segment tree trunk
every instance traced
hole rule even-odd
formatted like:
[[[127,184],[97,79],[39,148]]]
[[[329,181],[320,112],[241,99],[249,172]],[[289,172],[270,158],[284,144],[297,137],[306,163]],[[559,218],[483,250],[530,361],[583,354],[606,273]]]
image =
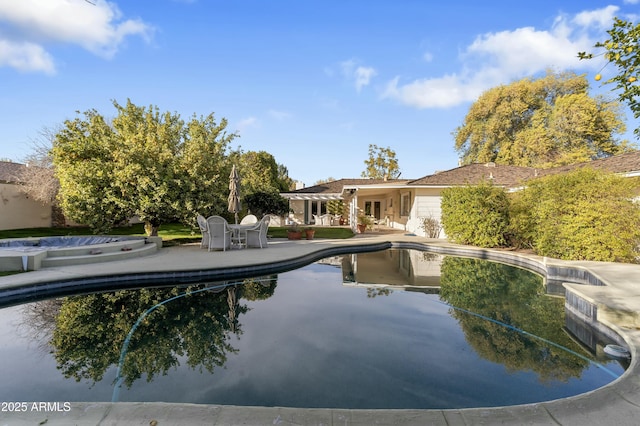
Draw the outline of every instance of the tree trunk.
[[[52,227],[62,227],[66,226],[66,219],[62,210],[60,206],[55,202],[54,202],[51,207],[52,215],[52,219],[51,223]]]
[[[157,223],[148,221],[145,224],[144,228],[147,235],[148,236],[158,236],[158,232],[160,225],[161,224]]]

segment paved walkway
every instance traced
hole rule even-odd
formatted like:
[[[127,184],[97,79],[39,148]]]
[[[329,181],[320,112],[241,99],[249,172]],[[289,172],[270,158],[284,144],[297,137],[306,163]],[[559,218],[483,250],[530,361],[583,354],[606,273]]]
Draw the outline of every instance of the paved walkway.
[[[381,234],[372,233],[347,240],[271,241],[268,249],[235,250],[224,252],[208,252],[194,245],[165,248],[148,257],[98,264],[51,268],[0,278],[0,291],[40,283],[125,274],[155,274],[165,272],[188,273],[217,270],[221,268],[246,269],[254,265],[266,265],[285,262],[306,261],[320,252],[376,244],[415,245],[428,244],[431,249],[448,253],[459,253],[520,262],[552,269],[568,267],[600,279],[605,286],[570,285],[571,289],[598,306],[599,320],[619,333],[631,348],[633,359],[626,373],[610,385],[583,395],[554,401],[509,407],[439,410],[380,410],[302,409],[271,407],[245,407],[210,405],[155,403],[71,403],[68,412],[64,406],[58,411],[30,409],[22,413],[0,412],[0,425],[159,425],[359,425],[490,425],[497,424],[520,425],[637,425],[640,421],[640,366],[637,360],[640,337],[638,314],[640,310],[640,266],[594,262],[563,262],[531,255],[497,250],[477,249],[401,234]]]

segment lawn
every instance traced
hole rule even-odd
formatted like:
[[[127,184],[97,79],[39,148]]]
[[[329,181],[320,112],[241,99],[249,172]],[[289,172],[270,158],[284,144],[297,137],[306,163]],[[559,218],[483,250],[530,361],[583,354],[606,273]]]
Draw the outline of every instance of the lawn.
[[[50,236],[65,236],[94,235],[88,227],[66,227],[58,228],[52,227],[50,228],[32,228],[0,231],[0,239],[9,238],[43,237]],[[161,226],[159,233],[165,243],[172,245],[198,241],[201,239],[201,234],[187,226],[180,224],[166,224]],[[109,235],[146,236],[143,224],[131,225],[113,228]]]
[[[64,236],[93,235],[88,227],[64,227],[62,228],[34,228],[11,230],[0,230],[0,239],[11,238],[44,237],[49,236]],[[201,241],[201,236],[200,232],[182,224],[172,223],[174,224],[164,224],[160,227],[158,235],[163,238],[163,245],[168,246]],[[335,227],[312,227],[316,230],[315,238],[341,239],[353,237],[353,233],[350,229]],[[121,235],[142,236],[146,235],[142,224],[118,227],[115,227],[108,235]],[[268,231],[268,236],[272,238],[286,238],[286,227],[270,227]]]
[[[315,231],[314,239],[322,238],[327,239],[344,239],[353,237],[354,233],[350,229],[346,228],[338,227],[315,227],[315,226],[310,229],[316,230]],[[274,238],[287,238],[287,229],[290,229],[290,227],[269,227],[268,236]]]

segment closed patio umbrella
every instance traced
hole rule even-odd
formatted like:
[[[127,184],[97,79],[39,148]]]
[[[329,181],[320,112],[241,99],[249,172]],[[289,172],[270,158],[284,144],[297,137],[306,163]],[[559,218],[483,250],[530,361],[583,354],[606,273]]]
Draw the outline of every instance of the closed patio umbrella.
[[[228,211],[235,214],[235,223],[238,224],[238,213],[241,209],[240,198],[240,178],[236,169],[235,165],[233,165],[229,178],[230,179],[229,186],[230,191],[228,201]]]

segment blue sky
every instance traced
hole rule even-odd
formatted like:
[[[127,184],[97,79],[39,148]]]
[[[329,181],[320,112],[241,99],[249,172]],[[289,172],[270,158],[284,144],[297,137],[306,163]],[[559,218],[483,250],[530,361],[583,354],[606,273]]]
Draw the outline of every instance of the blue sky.
[[[325,178],[360,177],[370,143],[395,150],[403,178],[415,178],[457,166],[458,158],[451,133],[461,124],[472,102],[486,89],[528,76],[539,76],[548,68],[588,73],[593,93],[613,94],[592,79],[604,64],[601,60],[577,61],[577,51],[590,50],[596,41],[603,40],[614,16],[637,21],[640,14],[640,0],[601,1],[465,1],[429,2],[421,0],[269,0],[138,0],[134,1],[72,0],[0,0],[0,158],[23,161],[43,128],[55,128],[77,112],[94,108],[109,118],[115,114],[111,99],[124,104],[129,97],[136,105],[156,105],[163,111],[176,111],[184,117],[214,113],[217,119],[227,118],[229,131],[240,134],[232,147],[267,151],[288,168],[291,177],[308,185]],[[627,110],[629,132],[624,137],[634,140],[630,131],[639,125]]]

